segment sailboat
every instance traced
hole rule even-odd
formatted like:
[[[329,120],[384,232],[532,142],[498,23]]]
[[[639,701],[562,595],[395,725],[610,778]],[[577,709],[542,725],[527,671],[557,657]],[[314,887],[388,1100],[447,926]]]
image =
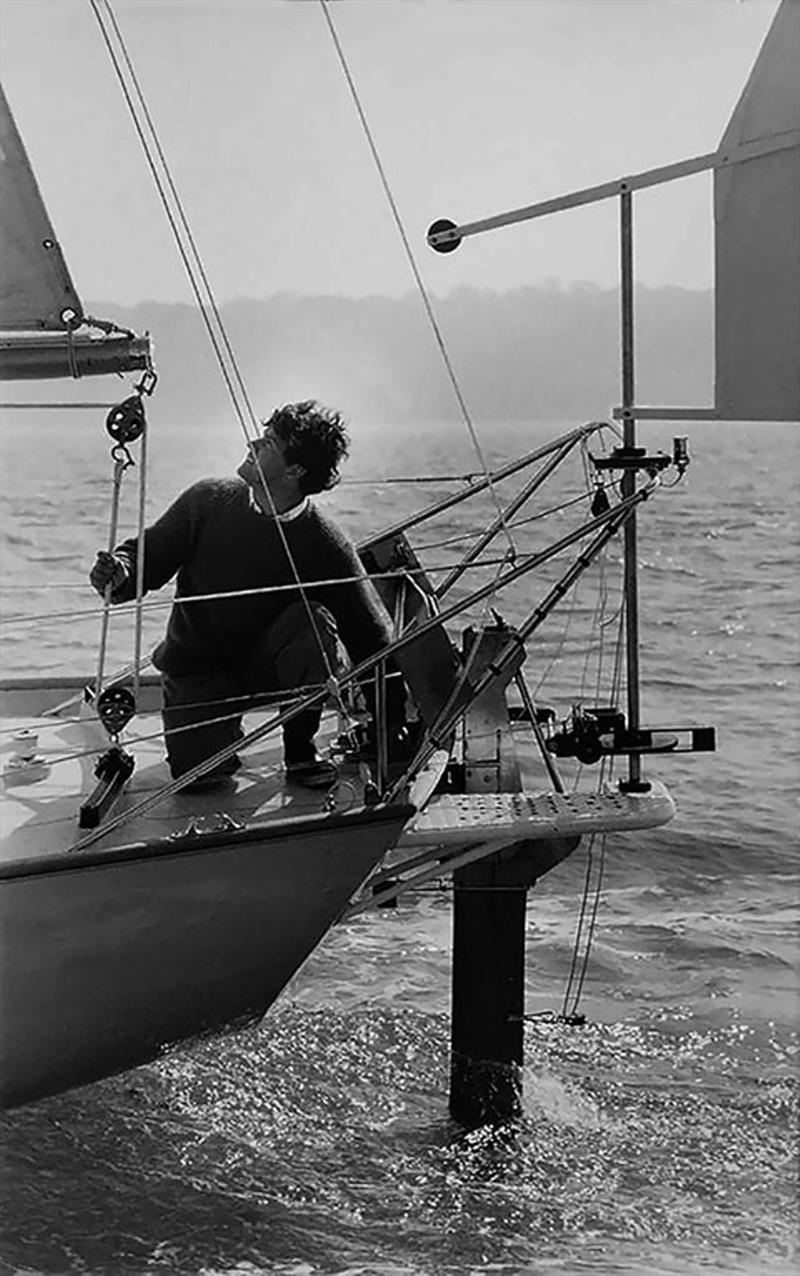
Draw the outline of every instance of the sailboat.
[[[307,689],[291,703],[254,708],[240,752],[245,762],[225,798],[186,789],[225,758],[220,753],[175,782],[165,767],[158,680],[145,674],[138,639],[132,667],[109,674],[94,650],[73,679],[6,679],[0,684],[2,764],[0,1100],[5,1108],[27,1103],[155,1059],[178,1045],[258,1021],[337,919],[383,904],[433,878],[454,877],[457,950],[486,932],[481,909],[511,907],[518,922],[528,888],[593,834],[657,827],[671,819],[676,808],[668,789],[641,770],[648,756],[714,748],[712,728],[647,727],[640,722],[635,519],[669,467],[680,479],[690,460],[681,438],[670,457],[636,447],[634,422],[649,415],[681,420],[681,411],[643,408],[635,404],[632,350],[632,191],[709,167],[717,180],[717,401],[714,409],[687,409],[682,415],[777,420],[798,412],[785,337],[796,317],[797,259],[786,237],[797,207],[795,102],[785,96],[786,57],[800,5],[784,0],[718,153],[476,223],[433,222],[429,246],[448,252],[473,233],[601,198],[620,197],[623,227],[623,445],[595,461],[598,478],[575,525],[543,549],[503,560],[475,587],[464,582],[566,457],[604,435],[608,421],[583,424],[385,528],[358,547],[393,622],[393,643],[328,686]],[[107,417],[121,475],[130,448],[147,440],[145,404],[156,383],[149,340],[86,318],[6,101],[1,101],[3,191],[0,374],[6,381],[141,372],[140,380]],[[524,675],[526,644],[618,534],[625,536],[627,712],[615,704],[577,704],[561,724],[533,698]],[[434,581],[413,541],[418,530],[483,491],[495,498],[505,479],[525,478],[440,582]],[[290,716],[324,702],[328,748],[341,764],[341,782],[325,795],[303,793],[285,781],[276,740]],[[454,991],[454,1068],[463,1076],[498,1055],[463,1024],[481,1019],[480,997],[492,999],[492,982],[472,998]],[[389,757],[384,714],[389,665],[403,677],[415,730],[413,747],[401,761]],[[514,627],[495,610],[503,591],[575,548],[575,556]],[[366,676],[375,678],[376,751],[365,755],[352,719],[360,712],[357,688]],[[764,189],[781,197],[770,202],[774,234],[762,235],[743,284],[736,272]],[[562,758],[601,769],[590,792],[569,788],[558,766]],[[769,291],[771,363],[762,364],[763,316],[741,302],[757,289]],[[451,632],[470,608],[486,606],[487,621],[456,639]],[[521,1052],[521,1026],[502,1008],[512,1064]],[[627,759],[628,775],[612,785],[604,768],[617,756]],[[772,247],[786,248],[790,267],[775,274]],[[141,597],[129,615],[141,635]],[[504,931],[504,914],[493,913],[495,938]]]
[[[123,758],[117,720],[105,734],[94,708],[87,717],[79,680],[23,680],[3,683],[2,831],[2,1036],[0,1086],[3,1107],[25,1103],[152,1058],[171,1043],[258,1019],[346,906],[351,895],[394,843],[413,809],[407,801],[314,805],[282,796],[273,819],[274,784],[263,786],[257,773],[242,782],[232,812],[216,816],[209,801],[174,794],[163,803],[152,802],[164,783],[163,742],[142,740],[132,782],[108,774]],[[99,376],[138,371],[144,373],[133,394],[108,416],[115,447],[129,446],[145,419],[142,404],[154,381],[150,340],[86,316],[40,194],[5,94],[0,99],[0,147],[3,197],[0,374],[4,380]],[[139,687],[140,725],[155,706],[156,685]],[[117,835],[107,836],[102,816],[116,797]],[[127,819],[123,811],[139,808],[140,818]],[[110,686],[112,706],[121,693]],[[105,794],[91,803],[95,787]]]

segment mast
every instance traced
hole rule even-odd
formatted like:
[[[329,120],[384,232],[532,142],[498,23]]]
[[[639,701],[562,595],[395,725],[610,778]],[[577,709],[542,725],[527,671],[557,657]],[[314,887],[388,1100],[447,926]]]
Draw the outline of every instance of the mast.
[[[633,457],[636,453],[636,421],[632,411],[635,399],[634,325],[633,233],[633,196],[629,189],[620,192],[620,269],[621,291],[621,383],[623,418],[623,451]],[[624,526],[624,604],[626,651],[628,724],[630,730],[638,730],[640,721],[637,514],[635,510]],[[631,752],[629,760],[628,788],[634,791],[648,786],[642,784],[640,755]],[[631,498],[636,488],[636,468],[623,470],[621,489],[623,499]]]

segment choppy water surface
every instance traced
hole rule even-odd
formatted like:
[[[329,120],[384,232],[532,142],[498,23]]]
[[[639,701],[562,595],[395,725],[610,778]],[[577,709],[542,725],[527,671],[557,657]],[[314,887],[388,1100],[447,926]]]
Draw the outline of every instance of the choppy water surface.
[[[676,792],[680,814],[666,830],[608,842],[596,941],[581,1004],[589,1022],[573,1029],[533,1016],[526,1027],[526,1114],[516,1131],[463,1133],[447,1119],[450,897],[434,890],[335,929],[259,1028],[3,1118],[4,1217],[0,1270],[9,1272],[354,1274],[409,1276],[472,1272],[787,1273],[797,1270],[797,1104],[798,450],[797,432],[788,427],[693,427],[694,462],[681,487],[658,494],[641,515],[643,705],[647,722],[716,724],[719,752],[664,760],[656,769]],[[62,618],[3,627],[3,673],[93,670],[98,621],[84,572],[108,533],[109,463],[101,428],[9,420],[2,437],[3,615],[38,616],[57,609]],[[560,713],[607,681],[619,598],[618,547],[582,583],[573,602],[530,644],[529,677]],[[537,886],[528,909],[529,1014],[561,1009],[586,867],[582,850]],[[473,471],[475,459],[452,427],[430,425],[422,431],[356,430],[351,477]],[[164,426],[151,441],[151,514],[195,477],[232,468],[239,448],[231,433]],[[332,503],[354,536],[366,534],[420,502],[420,492],[363,481],[337,490]],[[482,436],[492,463],[539,443],[551,430],[489,429]],[[443,542],[472,528],[472,516],[458,510],[434,534],[417,536],[434,568],[452,555]],[[555,574],[550,565],[508,601],[509,619],[519,619]],[[114,659],[129,657],[130,635],[111,630]],[[543,523],[518,534],[528,549],[542,542]],[[669,435],[653,428],[645,441],[668,448]],[[136,501],[129,494],[121,516],[127,531]],[[152,636],[164,623],[161,609],[147,619]],[[578,490],[579,469],[559,492]],[[426,487],[425,500],[451,489]]]

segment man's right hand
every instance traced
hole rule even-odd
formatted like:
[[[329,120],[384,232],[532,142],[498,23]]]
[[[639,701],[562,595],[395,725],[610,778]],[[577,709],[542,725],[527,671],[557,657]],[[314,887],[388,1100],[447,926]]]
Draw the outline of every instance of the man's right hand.
[[[104,597],[106,589],[110,584],[113,591],[119,588],[125,581],[128,575],[127,569],[123,562],[113,554],[106,551],[98,551],[95,563],[90,572],[89,579],[91,584],[100,595]]]

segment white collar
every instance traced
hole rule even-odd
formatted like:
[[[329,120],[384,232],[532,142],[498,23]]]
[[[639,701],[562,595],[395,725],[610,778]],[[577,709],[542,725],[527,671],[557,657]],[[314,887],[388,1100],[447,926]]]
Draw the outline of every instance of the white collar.
[[[304,496],[296,505],[288,510],[278,514],[268,515],[279,522],[284,523],[292,521],[304,513],[305,513],[309,505],[309,496]],[[248,487],[248,498],[251,509],[258,514],[265,515],[265,512],[258,503],[253,492],[252,488]]]

